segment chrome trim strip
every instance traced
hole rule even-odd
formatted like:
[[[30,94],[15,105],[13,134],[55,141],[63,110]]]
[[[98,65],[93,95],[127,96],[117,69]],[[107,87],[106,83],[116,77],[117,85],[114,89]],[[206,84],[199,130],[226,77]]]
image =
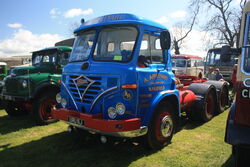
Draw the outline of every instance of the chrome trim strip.
[[[167,91],[163,91],[159,93],[161,94],[164,95],[162,94],[174,93],[176,91],[174,90],[165,90]]]
[[[70,125],[86,130],[92,133],[96,133],[109,136],[121,137],[125,137],[130,138],[137,137],[145,135],[148,131],[148,127],[144,126],[140,127],[140,129],[130,131],[114,132],[106,132],[94,129],[89,128],[84,126],[85,125],[80,125],[72,123],[65,121],[63,121],[69,124]]]
[[[71,98],[77,110],[79,110],[74,99],[71,94],[64,82],[61,82],[63,86],[64,86]]]
[[[98,101],[100,97],[109,92],[113,90],[118,88],[118,86],[117,86],[110,88],[106,90],[96,97],[96,98],[93,102],[91,106],[90,111],[91,112],[94,106],[97,101],[97,99]]]

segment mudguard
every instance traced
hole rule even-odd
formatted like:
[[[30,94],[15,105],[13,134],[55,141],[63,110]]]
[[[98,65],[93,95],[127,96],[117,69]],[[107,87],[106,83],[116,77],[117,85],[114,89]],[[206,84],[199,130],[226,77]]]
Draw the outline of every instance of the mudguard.
[[[175,100],[177,104],[176,105],[177,110],[177,114],[180,118],[181,114],[180,109],[179,95],[179,91],[177,90],[165,90],[167,91],[163,91],[158,94],[153,101],[149,111],[150,111],[146,116],[145,121],[143,121],[147,124],[145,125],[148,125],[156,108],[163,99],[169,97]]]
[[[53,89],[58,89],[56,90],[60,91],[60,87],[56,82],[50,81],[51,82],[46,82],[42,83],[38,86],[36,87],[31,96],[33,97],[31,98],[34,98],[38,96],[39,96],[39,95],[43,88],[48,87],[52,88]]]

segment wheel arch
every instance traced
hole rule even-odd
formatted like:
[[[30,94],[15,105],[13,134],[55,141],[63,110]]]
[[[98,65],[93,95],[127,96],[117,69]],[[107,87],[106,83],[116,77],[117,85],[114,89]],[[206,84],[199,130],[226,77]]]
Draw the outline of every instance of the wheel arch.
[[[165,101],[170,102],[173,106],[175,111],[175,115],[177,119],[177,122],[181,114],[180,112],[179,93],[177,89],[176,91],[172,90],[174,91],[169,92],[171,91],[162,92],[154,99],[150,109],[150,111],[147,115],[146,119],[146,123],[147,125],[149,124],[154,112],[159,105],[161,103]]]
[[[36,88],[32,96],[33,98],[34,99],[35,99],[44,93],[44,92],[53,91],[59,92],[60,91],[60,87],[57,83],[53,82],[45,82],[43,83],[36,87]]]

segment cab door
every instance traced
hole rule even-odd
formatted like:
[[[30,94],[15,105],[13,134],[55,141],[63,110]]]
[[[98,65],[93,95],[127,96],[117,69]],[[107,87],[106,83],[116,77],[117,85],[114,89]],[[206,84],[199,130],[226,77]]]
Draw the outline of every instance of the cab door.
[[[138,113],[141,117],[141,118],[145,118],[147,114],[155,97],[162,91],[170,89],[171,85],[171,75],[174,75],[173,74],[170,68],[168,69],[166,64],[164,63],[164,59],[161,48],[160,47],[160,41],[158,36],[156,36],[149,34],[144,34],[143,37],[138,58],[137,68],[136,69],[138,77],[139,99],[138,109],[139,113]],[[143,121],[145,124],[146,120],[144,119]]]

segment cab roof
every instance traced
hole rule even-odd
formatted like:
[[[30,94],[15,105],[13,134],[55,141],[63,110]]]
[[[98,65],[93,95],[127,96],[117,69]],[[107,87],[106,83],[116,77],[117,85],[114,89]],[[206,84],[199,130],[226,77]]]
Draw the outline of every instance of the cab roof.
[[[173,55],[172,58],[177,58],[190,59],[204,59],[202,57],[193,55],[184,54],[180,54],[178,55]]]
[[[33,53],[46,51],[53,50],[67,51],[71,51],[72,49],[72,47],[66,46],[57,46],[53,47],[50,47],[39,50],[32,52]]]
[[[157,28],[164,30],[167,29],[166,27],[160,24],[150,20],[137,16],[132,14],[124,13],[118,13],[120,14],[115,14],[105,15],[100,17],[94,18],[96,19],[89,20],[81,24],[82,25],[73,32],[76,33],[84,29],[88,29],[94,27],[102,26],[107,25],[113,25],[132,24],[136,24],[145,25]]]

